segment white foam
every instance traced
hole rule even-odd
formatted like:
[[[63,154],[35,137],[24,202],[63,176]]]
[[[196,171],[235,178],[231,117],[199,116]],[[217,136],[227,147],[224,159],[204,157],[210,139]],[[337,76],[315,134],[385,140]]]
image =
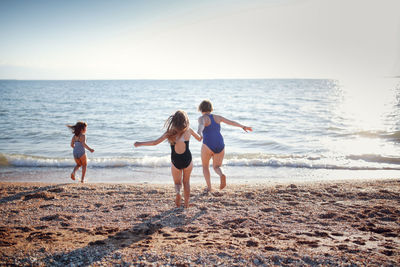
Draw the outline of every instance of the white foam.
[[[371,157],[371,155],[366,155],[347,157],[341,157],[331,158],[318,155],[309,155],[305,156],[299,155],[279,155],[257,154],[241,154],[239,155],[227,155],[224,161],[224,165],[229,166],[238,166],[249,167],[253,166],[262,167],[278,167],[318,169],[343,170],[400,170],[400,164],[393,164],[393,158],[388,158],[388,162],[382,162],[384,158],[381,156]],[[168,156],[156,157],[147,156],[140,158],[89,158],[88,163],[90,167],[106,168],[125,167],[146,167],[150,168],[169,167],[171,164],[169,154]],[[1,155],[7,160],[7,165],[15,167],[52,167],[59,168],[76,166],[73,158],[50,158],[26,155],[14,155]],[[193,158],[194,166],[201,166],[201,162],[200,158]],[[372,160],[376,157],[376,161]]]

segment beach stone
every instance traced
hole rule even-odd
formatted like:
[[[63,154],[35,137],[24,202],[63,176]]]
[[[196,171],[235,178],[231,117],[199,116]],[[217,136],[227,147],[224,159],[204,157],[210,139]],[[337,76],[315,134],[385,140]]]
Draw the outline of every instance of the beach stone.
[[[33,227],[37,230],[42,230],[48,228],[48,226],[46,225],[41,225],[43,226],[39,226]]]
[[[144,214],[140,214],[136,217],[141,219],[149,217],[151,215],[147,213],[142,213]]]
[[[263,261],[259,259],[254,259],[253,262],[255,265],[259,265],[263,264]]]
[[[237,233],[232,233],[233,238],[234,237],[241,238],[245,238],[249,237],[249,234],[248,233],[236,232]]]
[[[302,259],[305,263],[311,265],[311,266],[315,266],[319,264],[318,262],[313,260],[308,256],[304,256]]]
[[[16,244],[17,243],[10,240],[0,240],[0,247],[7,247],[12,246]]]
[[[47,190],[50,192],[57,193],[65,192],[64,191],[66,190],[63,188],[55,188]]]
[[[41,192],[39,193],[29,194],[24,197],[24,201],[27,201],[33,199],[41,199],[48,200],[55,199],[55,196],[52,194],[45,192]]]
[[[122,255],[121,254],[117,252],[117,254],[116,252],[113,256],[114,259],[121,259],[122,257]]]
[[[133,230],[134,233],[139,234],[150,235],[156,232],[163,227],[162,224],[158,223],[155,224],[151,223],[147,223],[139,226],[134,229]]]
[[[99,240],[90,242],[89,243],[88,245],[91,246],[100,245],[104,245],[107,243],[103,240]]]
[[[275,212],[278,210],[274,208],[263,208],[261,209],[260,210],[260,211],[265,212]]]
[[[244,194],[245,198],[250,199],[255,199],[255,193],[251,192],[248,192]]]
[[[26,239],[26,240],[31,241],[36,241],[40,240],[49,241],[55,241],[56,239],[54,237],[55,234],[51,232],[32,232]]]
[[[322,219],[330,219],[334,218],[337,214],[332,212],[328,212],[330,213],[321,214],[318,216]]]
[[[124,209],[124,204],[119,204],[121,205],[117,205],[113,206],[113,209],[116,210],[120,210]]]
[[[282,257],[278,256],[279,255],[274,255],[272,258],[273,263],[276,265],[280,265],[282,261]]]
[[[385,250],[381,252],[383,254],[387,256],[393,256],[394,252],[393,250]]]
[[[28,227],[17,227],[15,228],[23,232],[29,232],[34,231],[32,228]]]
[[[249,240],[246,242],[246,246],[249,247],[258,247],[258,243],[259,245],[258,241],[254,240]]]
[[[51,221],[55,220],[56,221],[65,221],[72,218],[71,216],[65,216],[58,214],[54,214],[56,215],[45,216],[40,218],[41,221]]]

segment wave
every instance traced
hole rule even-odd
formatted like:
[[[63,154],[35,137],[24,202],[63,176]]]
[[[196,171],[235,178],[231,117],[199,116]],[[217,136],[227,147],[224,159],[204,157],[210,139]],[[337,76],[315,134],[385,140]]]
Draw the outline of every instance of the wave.
[[[341,136],[354,136],[368,138],[376,138],[388,140],[393,141],[399,141],[400,139],[400,131],[389,132],[381,131],[357,131],[359,132],[354,132],[338,135]]]
[[[71,167],[75,166],[74,160],[70,158],[52,158],[36,156],[27,155],[9,154],[0,154],[0,166],[27,167]],[[170,165],[170,160],[168,156],[163,157],[154,157],[132,158],[88,158],[88,164],[92,167],[106,167],[104,168],[121,167],[135,166],[142,167],[162,167]]]
[[[283,155],[255,153],[248,153],[244,154],[227,154],[224,160],[224,166],[236,166],[249,167],[253,166],[260,167],[275,167],[319,169],[340,170],[400,170],[400,158],[391,157],[387,157],[380,155],[351,155],[344,157],[329,157],[321,155]],[[0,166],[21,167],[38,167],[61,168],[71,167],[75,166],[75,162],[70,158],[51,158],[27,155],[7,154],[0,154]],[[157,168],[160,167],[168,167],[171,165],[169,156],[157,157],[151,157],[148,156],[139,158],[89,158],[89,166],[97,168],[139,167]],[[194,166],[201,166],[201,159],[194,157]]]
[[[396,164],[400,165],[400,158],[384,156],[380,155],[370,154],[364,154],[362,155],[351,155],[346,158],[348,158],[354,160],[362,160],[368,162],[380,163],[391,164]]]

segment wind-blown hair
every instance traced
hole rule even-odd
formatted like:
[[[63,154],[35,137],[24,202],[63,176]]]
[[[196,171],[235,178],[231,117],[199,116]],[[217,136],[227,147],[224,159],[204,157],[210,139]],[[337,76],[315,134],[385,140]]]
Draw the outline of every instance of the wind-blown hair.
[[[74,125],[67,125],[68,129],[69,127],[70,129],[75,136],[79,136],[81,134],[82,130],[83,130],[87,127],[87,123],[85,122],[80,121],[78,122]]]
[[[167,129],[166,131],[168,140],[171,144],[174,144],[177,138],[181,136],[189,127],[189,120],[187,115],[185,111],[179,110],[175,112],[175,114],[170,116],[166,121],[164,127],[168,128]]]

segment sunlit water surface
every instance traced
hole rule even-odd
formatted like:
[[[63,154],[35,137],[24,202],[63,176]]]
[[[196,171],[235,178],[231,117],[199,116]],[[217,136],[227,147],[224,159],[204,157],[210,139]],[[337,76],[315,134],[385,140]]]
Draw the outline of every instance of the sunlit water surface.
[[[358,82],[344,80],[214,80],[162,81],[147,80],[139,81],[0,81],[0,180],[5,181],[33,181],[56,182],[67,181],[74,163],[70,146],[71,133],[64,125],[82,120],[89,124],[87,135],[88,143],[96,152],[89,155],[88,179],[92,182],[171,182],[170,171],[170,148],[167,142],[154,147],[133,148],[134,141],[153,140],[162,134],[165,120],[177,109],[183,109],[188,113],[192,128],[197,129],[198,105],[203,99],[211,99],[216,113],[254,128],[253,133],[246,133],[239,128],[222,124],[222,132],[226,145],[225,170],[231,182],[310,181],[332,179],[376,178],[398,178],[400,173],[400,150],[399,146],[400,130],[400,87],[397,79],[383,79]],[[201,144],[192,138],[190,145],[195,166],[191,182],[203,182],[200,157]]]

